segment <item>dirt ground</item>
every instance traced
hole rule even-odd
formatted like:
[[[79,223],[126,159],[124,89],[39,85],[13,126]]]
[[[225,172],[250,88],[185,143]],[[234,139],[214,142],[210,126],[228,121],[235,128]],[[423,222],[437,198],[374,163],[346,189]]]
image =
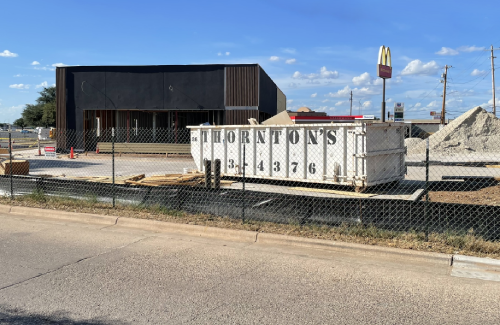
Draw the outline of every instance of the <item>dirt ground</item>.
[[[500,206],[500,185],[495,186],[487,187],[479,190],[473,191],[434,191],[429,192],[430,201],[436,202],[453,203],[467,204],[488,205],[493,205]]]

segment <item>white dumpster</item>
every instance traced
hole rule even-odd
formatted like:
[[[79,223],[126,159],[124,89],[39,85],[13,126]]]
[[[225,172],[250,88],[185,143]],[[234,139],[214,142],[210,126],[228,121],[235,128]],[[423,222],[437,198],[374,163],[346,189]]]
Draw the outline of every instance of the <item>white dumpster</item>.
[[[245,176],[251,178],[349,185],[361,189],[374,185],[397,181],[404,178],[405,170],[404,123],[369,123],[341,124],[329,124],[273,125],[205,126],[188,126],[191,130],[191,152],[199,171],[203,171],[204,159],[212,160],[220,159],[222,173],[227,176],[242,176],[243,168],[243,149],[245,153]]]

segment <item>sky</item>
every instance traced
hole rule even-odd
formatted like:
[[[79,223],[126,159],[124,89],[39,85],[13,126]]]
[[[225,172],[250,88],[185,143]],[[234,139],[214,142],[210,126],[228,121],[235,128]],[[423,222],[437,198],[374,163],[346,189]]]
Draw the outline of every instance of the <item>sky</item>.
[[[392,112],[395,102],[404,102],[406,118],[430,118],[430,111],[441,111],[443,87],[441,80],[445,65],[449,65],[446,102],[447,117],[453,118],[478,105],[492,111],[491,45],[500,48],[499,20],[500,2],[492,1],[354,1],[293,1],[288,0],[218,1],[128,1],[100,0],[70,1],[19,1],[0,2],[0,122],[11,122],[19,117],[26,104],[34,103],[42,88],[55,84],[55,67],[66,65],[146,65],[233,63],[259,63],[287,96],[287,109],[294,110],[304,106],[333,115],[349,114],[351,89],[353,93],[353,114],[373,114],[379,117],[382,98],[382,80],[377,77],[376,68],[380,45],[391,48],[393,75],[386,83],[386,109]]]

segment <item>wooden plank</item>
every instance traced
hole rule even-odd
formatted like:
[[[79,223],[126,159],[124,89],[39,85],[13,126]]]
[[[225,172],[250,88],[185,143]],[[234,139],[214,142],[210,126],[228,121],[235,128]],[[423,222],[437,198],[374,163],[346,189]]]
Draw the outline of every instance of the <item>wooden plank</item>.
[[[486,165],[486,168],[500,168],[500,165]]]
[[[301,187],[293,187],[295,188],[290,188],[291,190],[302,191],[312,192],[323,193],[333,194],[350,196],[359,197],[370,197],[377,196],[377,194],[367,194],[351,192],[334,190],[322,189],[307,188]]]

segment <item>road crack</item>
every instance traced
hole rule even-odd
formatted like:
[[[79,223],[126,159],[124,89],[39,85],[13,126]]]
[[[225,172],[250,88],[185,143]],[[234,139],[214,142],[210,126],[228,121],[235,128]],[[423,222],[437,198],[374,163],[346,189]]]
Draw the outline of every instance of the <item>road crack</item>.
[[[85,257],[78,260],[74,262],[69,263],[48,271],[18,282],[2,287],[0,287],[0,291],[23,284],[34,279],[56,272],[60,270],[80,263],[88,260],[96,258],[103,255],[115,252],[115,251],[123,249],[147,239],[156,236],[152,235],[150,236],[146,236],[138,239],[125,245],[120,246],[104,252],[94,255]]]

